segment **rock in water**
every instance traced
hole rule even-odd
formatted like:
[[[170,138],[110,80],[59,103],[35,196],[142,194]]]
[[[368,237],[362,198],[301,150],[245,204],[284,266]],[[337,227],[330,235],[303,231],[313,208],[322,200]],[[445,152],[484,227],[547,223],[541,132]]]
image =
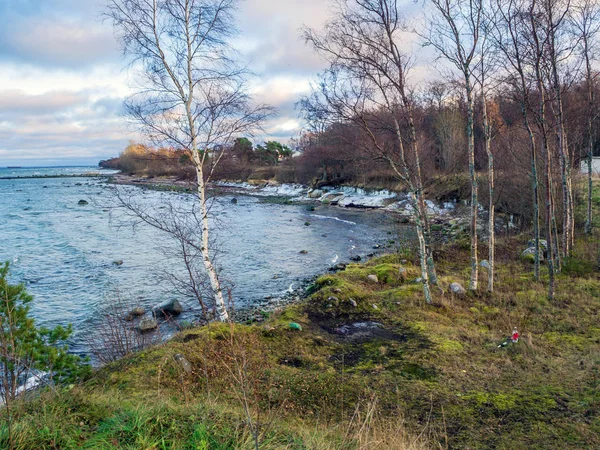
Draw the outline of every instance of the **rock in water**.
[[[145,333],[153,330],[157,328],[158,326],[156,320],[152,319],[144,319],[139,323],[137,328],[140,333]]]
[[[342,271],[346,269],[347,265],[344,263],[337,263],[337,264],[333,266],[328,270],[333,271]]]
[[[144,308],[140,307],[136,307],[129,311],[125,317],[125,321],[130,321],[134,320],[135,317],[139,317],[144,316],[145,312]]]
[[[372,282],[377,283],[379,282],[377,275],[373,274],[369,274],[367,278],[368,278],[368,280]]]
[[[302,326],[299,324],[294,322],[290,322],[292,323],[289,323],[289,328],[292,330],[302,331]]]
[[[466,291],[464,287],[460,284],[456,282],[452,282],[450,286],[450,291],[456,295],[460,296],[464,296],[466,293]]]
[[[173,301],[166,302],[153,309],[153,316],[156,317],[160,315],[167,318],[172,316],[176,316],[181,314],[183,310],[181,303],[177,300],[171,300]]]
[[[349,260],[357,262],[361,261],[361,259],[362,259],[360,255],[356,255],[349,258],[351,259]]]
[[[88,202],[87,201],[82,199],[83,200],[80,200],[78,201],[78,205],[88,205]]]
[[[122,260],[115,260],[114,262],[113,260],[113,265],[118,266],[119,266],[123,265],[124,261]]]
[[[232,198],[231,201],[232,204],[237,204],[238,202],[237,198]]]

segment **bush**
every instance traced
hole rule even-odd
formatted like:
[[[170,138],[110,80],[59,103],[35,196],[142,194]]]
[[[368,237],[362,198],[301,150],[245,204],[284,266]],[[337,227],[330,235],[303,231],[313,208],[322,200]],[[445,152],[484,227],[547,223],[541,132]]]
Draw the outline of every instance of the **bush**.
[[[88,372],[89,368],[84,359],[68,353],[68,346],[64,343],[72,333],[71,326],[65,328],[60,326],[50,329],[37,327],[34,321],[29,315],[29,304],[34,298],[27,293],[23,284],[13,285],[8,283],[9,263],[0,264],[0,399],[7,405],[19,395],[21,385],[32,375],[38,372],[45,373],[44,379],[51,383],[69,383]]]

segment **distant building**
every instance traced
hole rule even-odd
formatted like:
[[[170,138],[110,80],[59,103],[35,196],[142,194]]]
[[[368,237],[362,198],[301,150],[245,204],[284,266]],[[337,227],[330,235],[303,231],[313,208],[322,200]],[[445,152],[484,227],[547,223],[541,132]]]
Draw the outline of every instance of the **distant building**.
[[[594,176],[600,176],[600,157],[593,157],[592,160],[592,171]],[[581,161],[581,172],[586,174],[588,170],[587,159],[585,159]]]

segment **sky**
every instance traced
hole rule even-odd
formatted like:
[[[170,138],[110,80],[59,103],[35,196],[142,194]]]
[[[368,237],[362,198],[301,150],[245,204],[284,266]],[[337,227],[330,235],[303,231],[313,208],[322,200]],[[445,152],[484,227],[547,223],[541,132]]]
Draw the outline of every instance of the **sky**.
[[[36,166],[47,165],[95,165],[100,160],[119,155],[130,140],[144,140],[123,115],[123,101],[131,92],[133,71],[127,69],[111,25],[100,18],[106,0],[0,0],[0,167],[8,165]],[[275,139],[284,142],[297,135],[302,126],[294,104],[308,91],[310,82],[326,64],[301,40],[299,31],[302,25],[320,29],[331,13],[328,0],[246,0],[240,3],[237,19],[240,34],[235,43],[257,76],[251,89],[263,101],[277,108],[278,114],[265,125],[266,134],[257,140]]]

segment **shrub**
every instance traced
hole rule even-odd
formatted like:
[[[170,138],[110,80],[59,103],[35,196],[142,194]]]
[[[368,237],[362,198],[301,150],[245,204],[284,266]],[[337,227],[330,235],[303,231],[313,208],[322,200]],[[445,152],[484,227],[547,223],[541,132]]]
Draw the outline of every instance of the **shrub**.
[[[27,293],[23,284],[12,285],[8,283],[9,262],[0,265],[0,397],[5,404],[9,404],[19,394],[21,385],[27,380],[29,376],[37,372],[45,373],[44,379],[52,383],[70,383],[87,372],[89,367],[82,358],[68,353],[68,346],[64,343],[72,333],[71,326],[65,328],[60,326],[50,329],[37,327],[34,321],[29,315],[29,304],[34,298]]]

